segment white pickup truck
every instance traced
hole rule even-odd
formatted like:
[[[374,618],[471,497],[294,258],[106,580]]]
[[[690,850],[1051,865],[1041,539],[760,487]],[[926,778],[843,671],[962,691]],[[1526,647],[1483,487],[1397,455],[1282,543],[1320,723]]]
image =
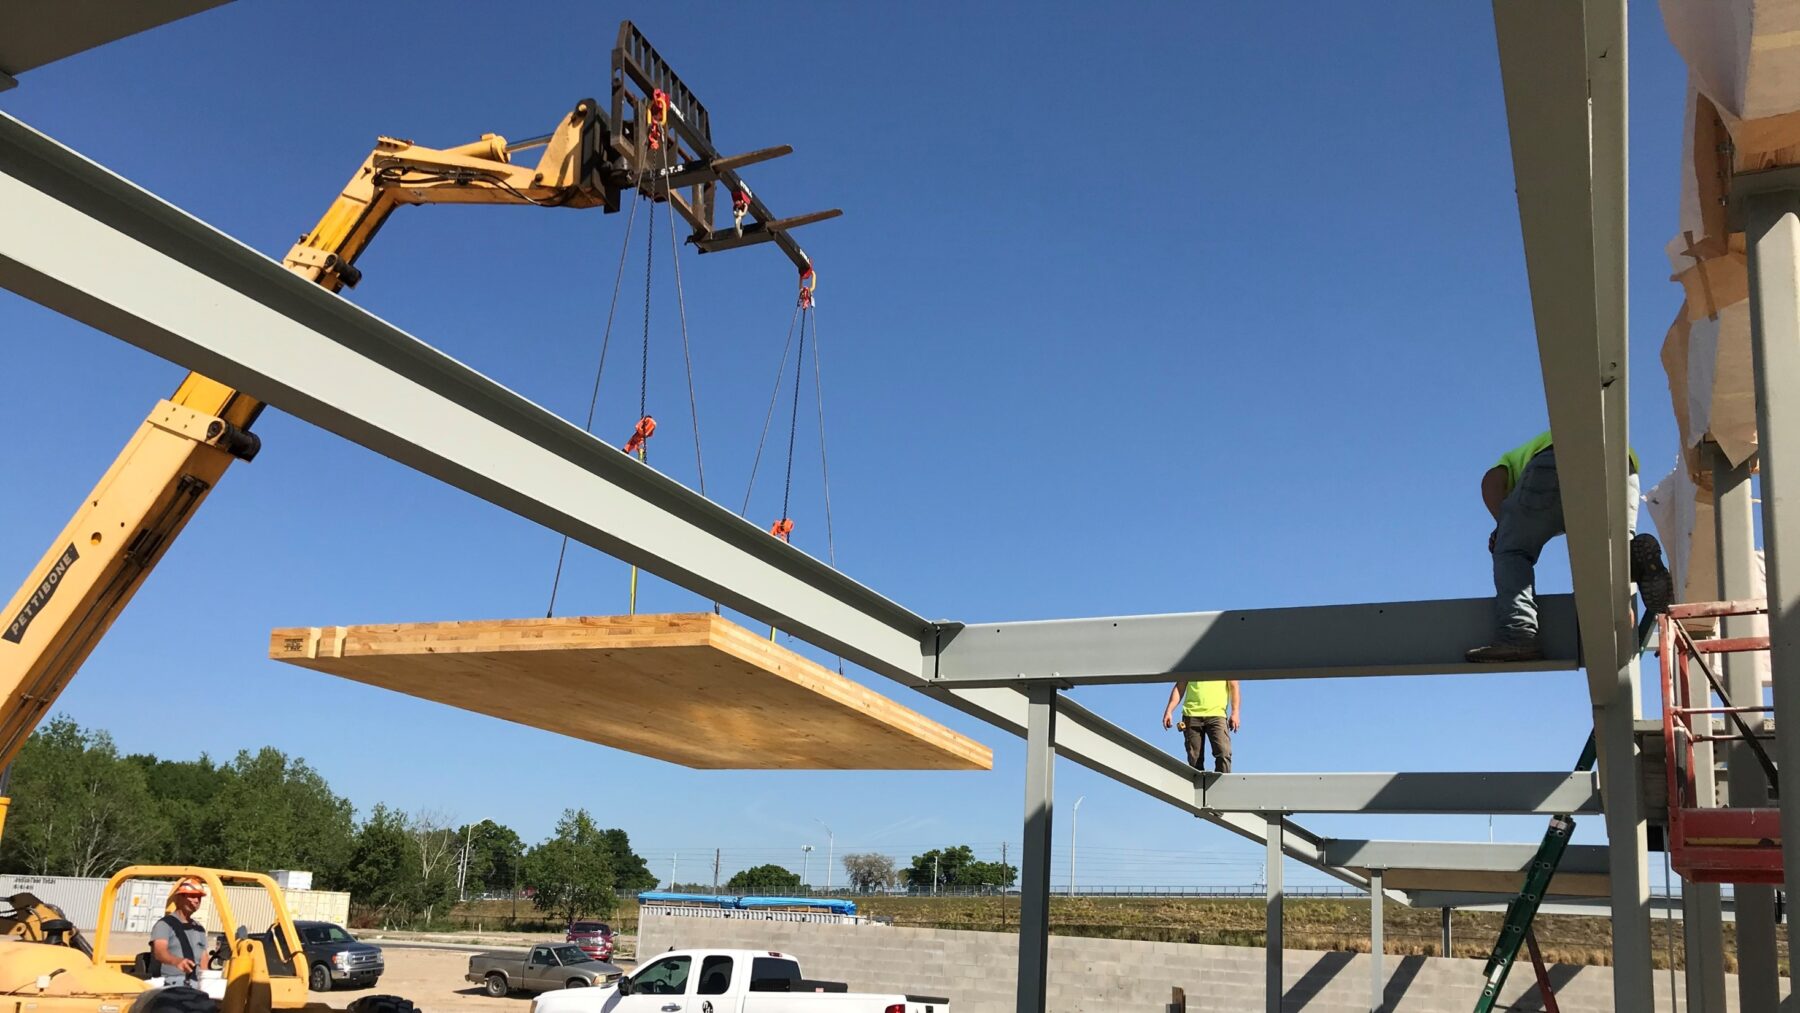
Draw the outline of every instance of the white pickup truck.
[[[814,981],[802,978],[799,962],[791,955],[772,951],[710,950],[677,950],[645,956],[633,974],[614,985],[543,993],[532,1004],[530,1013],[949,1013],[948,998],[878,993],[850,993],[842,983]]]

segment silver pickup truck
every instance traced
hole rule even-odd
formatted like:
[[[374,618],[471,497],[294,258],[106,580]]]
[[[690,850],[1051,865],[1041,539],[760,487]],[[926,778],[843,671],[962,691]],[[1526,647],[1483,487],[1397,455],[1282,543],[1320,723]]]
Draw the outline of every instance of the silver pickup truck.
[[[568,943],[536,944],[528,952],[487,952],[474,955],[469,960],[466,980],[482,985],[489,996],[503,997],[514,991],[539,992],[554,989],[615,985],[623,975],[621,969],[613,964],[592,959],[578,946]]]

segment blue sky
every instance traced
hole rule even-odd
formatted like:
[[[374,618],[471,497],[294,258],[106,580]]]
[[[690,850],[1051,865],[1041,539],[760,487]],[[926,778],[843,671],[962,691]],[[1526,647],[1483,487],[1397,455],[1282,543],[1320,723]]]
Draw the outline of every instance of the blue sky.
[[[1496,456],[1545,425],[1491,17],[1484,5],[787,5],[780,14],[732,6],[537,5],[529,17],[430,17],[377,5],[307,7],[243,2],[28,73],[0,107],[268,254],[282,256],[383,133],[448,147],[493,131],[515,139],[546,132],[579,98],[604,95],[617,21],[631,16],[711,110],[715,143],[728,152],[789,143],[797,154],[746,173],[780,215],[841,206],[845,217],[797,233],[816,261],[837,556],[846,572],[926,616],[978,621],[1465,596],[1491,592],[1478,478]],[[535,840],[571,805],[625,828],[662,873],[712,850],[793,862],[832,825],[838,848],[904,852],[966,842],[989,854],[1020,836],[1021,743],[864,671],[849,674],[996,748],[993,773],[700,773],[290,668],[265,659],[272,626],[532,616],[545,607],[558,536],[273,410],[259,422],[263,456],[232,471],[57,705],[134,751],[179,756],[273,745],[304,756],[365,811],[377,801],[505,822]],[[626,218],[589,211],[441,207],[399,210],[360,262],[366,278],[348,297],[569,418],[584,415]],[[1581,674],[1247,683],[1238,770],[1558,769],[1573,762],[1590,721]],[[175,388],[180,368],[0,292],[0,386],[14,494],[0,501],[0,572],[23,577],[153,402]],[[1657,351],[1680,298],[1660,249],[1676,223],[1684,73],[1653,4],[1639,3],[1631,23],[1632,435],[1652,483],[1673,463],[1677,439]],[[682,261],[710,494],[740,504],[792,308],[793,268],[769,246]],[[1081,797],[1082,882],[1176,883],[1254,878],[1255,852],[1236,838],[1065,761],[1057,767],[1059,801]],[[660,216],[650,371],[654,465],[684,482],[696,480],[664,223]],[[596,430],[621,443],[636,419],[642,248],[634,243]],[[623,613],[626,567],[578,546],[563,577],[560,613]],[[1486,839],[1487,818],[1309,817],[1307,827],[1334,835]],[[803,403],[794,480],[795,545],[826,555],[816,424]],[[1166,685],[1077,690],[1079,701],[1173,752],[1180,742],[1158,725]],[[750,513],[761,524],[779,513],[783,428],[778,421]],[[652,578],[640,611],[695,610],[697,597]],[[1540,566],[1541,588],[1568,589],[1560,542]],[[1536,839],[1542,820],[1501,818],[1499,839]]]

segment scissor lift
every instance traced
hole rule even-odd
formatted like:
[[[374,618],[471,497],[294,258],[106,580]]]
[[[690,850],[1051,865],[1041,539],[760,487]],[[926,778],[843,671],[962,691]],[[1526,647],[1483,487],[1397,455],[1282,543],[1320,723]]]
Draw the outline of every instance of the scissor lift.
[[[1779,809],[1774,807],[1719,807],[1697,795],[1694,745],[1707,742],[1745,743],[1767,774],[1771,798],[1778,798],[1778,771],[1762,741],[1773,737],[1764,720],[1773,710],[1761,702],[1734,702],[1707,658],[1714,655],[1769,650],[1769,636],[1697,637],[1692,630],[1704,620],[1768,614],[1766,599],[1673,605],[1659,620],[1664,722],[1665,763],[1668,781],[1668,848],[1672,868],[1687,881],[1779,885],[1783,880]],[[1712,707],[1710,698],[1692,699],[1689,674],[1697,667],[1722,705]]]

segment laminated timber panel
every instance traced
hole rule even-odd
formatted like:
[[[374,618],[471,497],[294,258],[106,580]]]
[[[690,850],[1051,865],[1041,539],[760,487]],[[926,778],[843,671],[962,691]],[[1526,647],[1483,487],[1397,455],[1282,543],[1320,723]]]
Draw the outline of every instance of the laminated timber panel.
[[[712,613],[501,620],[275,629],[271,635],[271,659],[588,741],[701,769],[992,769],[992,750],[815,663]]]

